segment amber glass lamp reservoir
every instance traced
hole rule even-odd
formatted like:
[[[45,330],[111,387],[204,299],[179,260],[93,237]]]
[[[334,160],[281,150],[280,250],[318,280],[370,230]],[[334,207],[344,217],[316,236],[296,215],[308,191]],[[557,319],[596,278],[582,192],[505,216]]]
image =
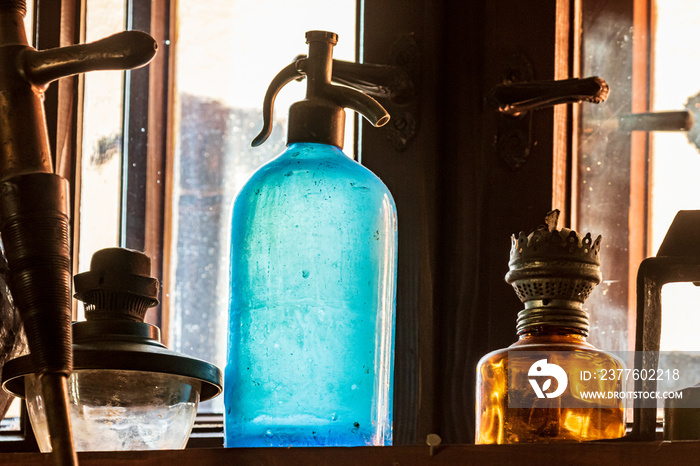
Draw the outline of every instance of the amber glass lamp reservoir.
[[[584,302],[601,279],[600,266],[600,237],[594,240],[589,232],[583,237],[568,228],[556,229],[559,211],[547,214],[546,224],[529,234],[521,233],[513,237],[507,279],[524,305],[517,318],[516,328],[519,340],[509,347],[489,353],[480,360],[477,367],[476,406],[476,444],[489,444],[577,441],[617,438],[625,434],[623,399],[587,399],[582,393],[620,393],[624,382],[615,377],[596,376],[607,371],[615,373],[625,365],[616,356],[597,349],[586,341],[589,330],[588,313],[583,309]]]

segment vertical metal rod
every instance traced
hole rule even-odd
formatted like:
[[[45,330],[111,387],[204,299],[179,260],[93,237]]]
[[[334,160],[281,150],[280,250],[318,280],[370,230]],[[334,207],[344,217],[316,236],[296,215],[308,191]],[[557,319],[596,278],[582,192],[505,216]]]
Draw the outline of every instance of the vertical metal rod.
[[[67,383],[67,378],[64,374],[48,373],[40,377],[45,404],[46,416],[49,430],[54,464],[58,466],[78,466],[77,454],[74,448],[72,438],[72,428],[69,413]]]

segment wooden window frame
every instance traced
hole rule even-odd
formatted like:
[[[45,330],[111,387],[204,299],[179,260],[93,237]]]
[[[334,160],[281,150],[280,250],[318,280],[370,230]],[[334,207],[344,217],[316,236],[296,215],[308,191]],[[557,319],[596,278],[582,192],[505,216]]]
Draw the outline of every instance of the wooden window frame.
[[[454,2],[443,0],[361,0],[363,60],[368,63],[398,63],[412,70],[416,87],[414,102],[415,131],[407,145],[397,148],[386,130],[362,129],[362,162],[384,180],[394,196],[399,213],[399,240],[394,419],[396,445],[423,444],[428,433],[438,433],[446,444],[473,443],[475,366],[482,355],[515,342],[515,316],[522,306],[505,282],[511,234],[536,226],[551,207],[564,208],[566,224],[576,217],[576,111],[562,107],[532,113],[532,146],[526,163],[518,170],[508,168],[493,146],[501,115],[484,100],[492,88],[502,82],[508,58],[518,53],[528,56],[536,80],[560,79],[578,74],[578,17],[580,0],[532,1],[513,0]],[[168,285],[162,274],[169,269],[170,179],[164,175],[172,170],[168,154],[172,153],[170,126],[173,59],[167,42],[175,23],[174,2],[166,0],[132,3],[142,17],[132,25],[152,34],[162,47],[148,68],[131,72],[128,108],[141,108],[139,119],[129,118],[125,138],[129,163],[146,164],[143,176],[127,176],[124,246],[144,249],[153,259],[155,275],[164,283],[161,308],[149,313],[148,320],[162,327],[168,320]],[[73,233],[77,232],[79,188],[81,77],[63,79],[48,89],[46,107],[51,145],[59,155],[58,172],[72,181]],[[81,42],[80,0],[38,0],[38,49]],[[413,55],[391,49],[407,36],[418,45]],[[219,442],[205,424],[200,445],[215,446]],[[397,118],[390,125],[411,123]]]

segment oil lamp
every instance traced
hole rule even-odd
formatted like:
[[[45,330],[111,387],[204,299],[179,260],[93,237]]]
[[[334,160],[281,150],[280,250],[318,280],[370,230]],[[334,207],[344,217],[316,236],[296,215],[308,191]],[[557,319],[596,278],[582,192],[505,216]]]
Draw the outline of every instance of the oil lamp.
[[[150,276],[150,258],[143,253],[121,248],[108,248],[96,252],[92,257],[90,271],[74,276],[75,297],[84,302],[86,320],[72,323],[74,370],[68,381],[69,406],[76,451],[171,449],[184,448],[191,431],[199,402],[217,396],[221,390],[221,371],[210,363],[179,354],[166,348],[160,341],[160,329],[143,321],[147,309],[157,304],[158,281]],[[29,357],[23,356],[7,362],[2,375],[3,387],[12,394],[26,398],[29,415],[41,452],[52,450],[46,422],[45,403]]]
[[[620,380],[579,380],[567,374],[580,374],[583,369],[618,370],[625,367],[622,360],[593,346],[586,341],[589,329],[588,315],[583,306],[590,293],[601,280],[599,251],[601,236],[594,240],[590,233],[584,236],[567,228],[557,229],[559,210],[547,214],[546,223],[529,234],[521,233],[513,237],[507,279],[524,305],[524,309],[518,313],[517,324],[518,341],[507,348],[494,351],[484,356],[477,365],[476,444],[491,444],[582,441],[618,438],[625,434],[624,402],[620,399],[606,401],[586,399],[580,395],[582,387],[599,392],[621,392]]]

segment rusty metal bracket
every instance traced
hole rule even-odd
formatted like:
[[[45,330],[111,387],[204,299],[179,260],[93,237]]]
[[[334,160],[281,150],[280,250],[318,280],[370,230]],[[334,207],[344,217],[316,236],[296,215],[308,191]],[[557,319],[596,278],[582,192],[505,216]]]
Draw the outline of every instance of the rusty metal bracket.
[[[417,133],[418,127],[419,102],[415,94],[419,77],[421,57],[418,44],[412,34],[405,34],[398,37],[391,47],[386,65],[351,63],[334,59],[333,64],[332,81],[359,89],[369,95],[378,99],[388,112],[391,118],[388,124],[382,128],[395,150],[400,152],[406,149]]]
[[[395,149],[400,152],[406,149],[419,130],[418,117],[420,113],[419,102],[414,92],[418,87],[421,58],[420,49],[413,34],[405,34],[398,37],[390,49],[389,60],[391,64],[404,72],[410,81],[410,100],[404,95],[401,100],[391,99],[388,103],[388,110],[394,121],[389,123],[387,130],[388,137]]]
[[[520,168],[528,159],[532,142],[532,112],[516,114],[507,113],[499,110],[496,132],[494,139],[494,150],[510,169],[514,171]],[[502,83],[493,90],[502,89],[502,85],[523,82],[531,82],[534,78],[534,71],[531,63],[523,54],[516,54],[507,62],[501,79]],[[496,96],[492,94],[487,97],[487,102],[498,109],[502,108],[503,103],[498,101]]]

